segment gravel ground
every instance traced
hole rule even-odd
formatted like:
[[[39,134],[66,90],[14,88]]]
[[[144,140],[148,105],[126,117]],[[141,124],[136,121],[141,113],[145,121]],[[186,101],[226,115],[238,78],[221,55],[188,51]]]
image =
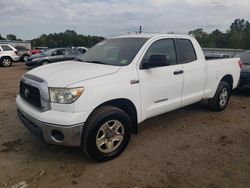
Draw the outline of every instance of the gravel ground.
[[[168,187],[175,188],[179,187],[235,188],[243,188],[250,187],[250,90],[234,92],[228,107],[224,112],[217,113],[209,111],[206,107],[200,104],[196,104],[146,121],[140,125],[139,134],[132,137],[129,145],[122,155],[116,159],[105,163],[96,163],[88,160],[78,148],[71,148],[48,145],[41,143],[22,126],[16,114],[15,98],[19,89],[19,82],[21,75],[28,71],[22,63],[17,63],[9,68],[0,68],[0,167],[0,187],[97,187]]]

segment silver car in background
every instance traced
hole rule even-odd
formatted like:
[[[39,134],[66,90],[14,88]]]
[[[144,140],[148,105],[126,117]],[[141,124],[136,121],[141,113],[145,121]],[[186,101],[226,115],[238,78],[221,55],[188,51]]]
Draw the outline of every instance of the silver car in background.
[[[11,66],[13,61],[19,61],[20,57],[18,55],[18,50],[14,48],[14,47],[9,44],[0,44],[0,66],[3,67],[9,67]]]
[[[32,55],[31,52],[31,50],[24,46],[15,46],[15,47],[18,51],[18,56],[20,57],[20,61],[25,62],[29,56],[30,57]]]

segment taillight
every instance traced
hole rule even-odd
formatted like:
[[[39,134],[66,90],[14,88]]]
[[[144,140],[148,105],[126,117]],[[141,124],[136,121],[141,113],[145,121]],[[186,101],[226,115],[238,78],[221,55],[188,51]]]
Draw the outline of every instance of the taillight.
[[[15,50],[14,52],[17,56],[18,55],[18,51]]]
[[[242,69],[243,65],[244,65],[242,61],[240,59],[238,62],[240,69]]]

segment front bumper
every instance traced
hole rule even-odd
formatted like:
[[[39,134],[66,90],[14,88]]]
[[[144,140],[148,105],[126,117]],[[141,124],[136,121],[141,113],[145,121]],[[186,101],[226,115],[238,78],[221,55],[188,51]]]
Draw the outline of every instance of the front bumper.
[[[18,108],[17,110],[18,116],[26,128],[33,134],[41,140],[45,141],[46,143],[57,144],[55,145],[74,146],[80,146],[81,144],[81,139],[84,123],[77,124],[73,125],[66,125],[68,126],[63,125],[59,125],[42,122],[30,116],[20,109]]]
[[[25,62],[26,66],[34,68],[39,66],[42,64],[40,62],[32,61],[27,61]]]
[[[13,61],[16,62],[20,60],[20,57],[16,55],[17,56],[12,56]]]

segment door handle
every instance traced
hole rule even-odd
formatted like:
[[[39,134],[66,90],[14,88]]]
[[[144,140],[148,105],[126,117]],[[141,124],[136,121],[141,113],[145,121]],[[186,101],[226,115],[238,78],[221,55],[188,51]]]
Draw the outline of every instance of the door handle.
[[[174,75],[184,74],[183,73],[185,72],[182,70],[177,70],[179,71],[174,71]]]

